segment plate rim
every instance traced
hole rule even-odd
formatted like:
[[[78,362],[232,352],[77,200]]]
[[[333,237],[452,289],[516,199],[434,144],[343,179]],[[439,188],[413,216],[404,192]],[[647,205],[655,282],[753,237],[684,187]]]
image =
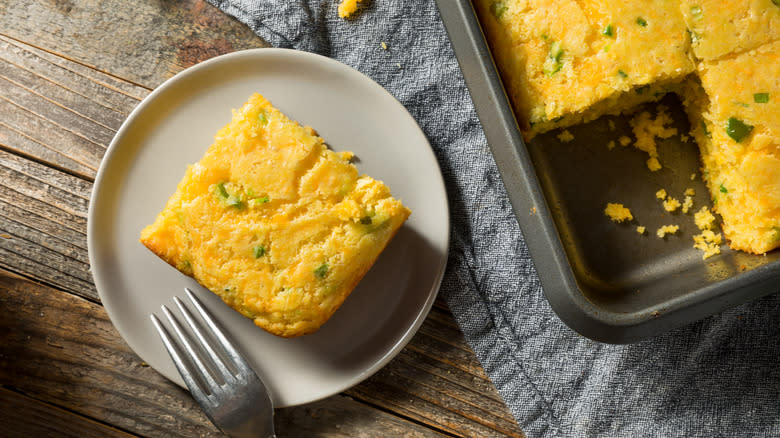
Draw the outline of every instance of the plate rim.
[[[108,196],[104,182],[118,153],[123,150],[122,143],[135,121],[147,110],[157,104],[161,94],[179,83],[187,80],[204,69],[239,58],[273,57],[278,56],[306,59],[310,62],[324,64],[356,76],[375,89],[408,117],[417,133],[429,147],[422,149],[435,165],[435,179],[440,186],[444,201],[442,215],[444,222],[442,256],[424,302],[416,311],[413,323],[398,331],[397,341],[389,348],[372,360],[373,364],[348,378],[318,395],[284,404],[274,404],[278,408],[294,406],[317,401],[332,396],[360,383],[380,370],[403,350],[417,332],[427,317],[440,290],[448,263],[451,237],[451,221],[448,193],[440,164],[427,137],[417,121],[400,101],[381,85],[357,69],[334,59],[314,53],[284,48],[257,48],[237,51],[215,57],[189,67],[164,81],[141,100],[125,119],[108,146],[100,163],[91,192],[87,218],[87,247],[92,276],[101,304],[120,336],[137,356],[142,357],[127,339],[115,321],[120,319],[116,308],[106,304],[112,301],[109,294],[103,291],[108,286],[101,265],[108,263],[97,259],[95,253],[98,246],[96,224],[100,222],[96,217],[100,210],[101,199]],[[183,388],[183,383],[178,375],[173,378],[160,370],[153,367],[157,373]]]

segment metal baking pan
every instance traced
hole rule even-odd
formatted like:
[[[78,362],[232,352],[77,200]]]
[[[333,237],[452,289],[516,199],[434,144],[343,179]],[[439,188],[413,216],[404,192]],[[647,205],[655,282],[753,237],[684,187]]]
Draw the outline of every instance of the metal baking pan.
[[[763,255],[753,255],[731,250],[723,245],[721,254],[702,261],[702,252],[693,248],[692,235],[698,233],[691,214],[669,214],[662,209],[654,193],[661,187],[680,200],[686,187],[695,188],[695,210],[709,204],[709,195],[699,173],[698,148],[692,139],[686,142],[678,135],[659,142],[660,159],[665,168],[650,173],[645,166],[646,154],[633,148],[607,149],[607,141],[631,132],[626,118],[607,116],[587,124],[569,128],[575,139],[567,143],[560,142],[554,132],[538,136],[527,144],[523,140],[471,3],[467,0],[437,0],[438,6],[491,149],[548,300],[556,314],[573,330],[595,340],[611,343],[630,343],[654,336],[755,298],[780,290],[780,250]],[[636,219],[633,224],[614,224],[603,214],[606,202],[620,202],[630,207]],[[679,133],[688,134],[689,124],[678,100],[670,94],[660,103],[668,107]],[[664,224],[679,224],[680,232],[661,240],[655,236],[656,228]],[[648,230],[644,236],[636,232],[636,225],[644,225]]]

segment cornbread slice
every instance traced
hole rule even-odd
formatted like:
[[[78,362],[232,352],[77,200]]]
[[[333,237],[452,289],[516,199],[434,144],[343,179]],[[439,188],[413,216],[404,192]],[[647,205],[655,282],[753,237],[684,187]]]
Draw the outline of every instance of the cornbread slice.
[[[475,0],[475,5],[519,122],[522,133],[527,140],[541,132],[592,120],[603,114],[616,114],[649,100],[655,100],[668,91],[675,91],[681,80],[694,69],[689,38],[677,0],[652,0],[641,2],[578,0]]]
[[[351,152],[332,152],[311,128],[301,126],[288,118],[257,93],[233,115],[232,121],[218,132],[213,143],[199,162],[189,167],[174,193],[154,222],[141,232],[141,242],[161,258],[218,295],[229,305],[272,334],[285,337],[293,337],[313,332],[329,319],[368,270],[410,213],[382,182],[358,174],[358,170],[349,161]]]
[[[723,231],[732,248],[759,254],[780,246],[780,79],[780,40],[749,51],[712,62],[703,62],[698,70],[701,85],[693,84],[689,88],[685,101],[702,157],[704,176],[710,190],[715,210],[723,217]]]
[[[776,0],[681,0],[680,9],[691,32],[693,50],[696,56],[703,60],[710,61],[728,54],[737,53],[756,48],[764,44],[780,39],[780,3]]]

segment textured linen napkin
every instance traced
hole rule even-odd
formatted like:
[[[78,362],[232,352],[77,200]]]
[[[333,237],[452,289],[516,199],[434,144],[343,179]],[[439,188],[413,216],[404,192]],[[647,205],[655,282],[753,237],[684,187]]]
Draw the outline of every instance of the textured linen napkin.
[[[476,354],[525,433],[530,437],[580,436],[727,437],[780,436],[780,295],[769,296],[639,344],[618,346],[601,344],[579,336],[565,326],[553,313],[543,295],[541,287],[445,31],[433,0],[369,0],[353,20],[339,19],[336,0],[208,0],[213,4],[246,24],[273,46],[304,50],[328,56],[353,67],[377,81],[405,105],[429,138],[445,177],[452,216],[451,253],[441,291]]]

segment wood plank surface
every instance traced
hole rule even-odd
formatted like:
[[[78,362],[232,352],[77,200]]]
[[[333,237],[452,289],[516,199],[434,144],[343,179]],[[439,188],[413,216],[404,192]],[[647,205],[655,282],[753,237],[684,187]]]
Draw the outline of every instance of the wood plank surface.
[[[5,149],[88,180],[93,180],[108,145],[123,121],[149,90],[93,70],[7,37],[0,35],[0,143]]]
[[[185,68],[212,57],[237,50],[268,46],[248,28],[202,0],[187,0],[169,1],[161,0],[141,1],[105,0],[15,0],[10,3],[0,2],[0,32],[17,40],[33,42],[37,46],[53,52],[67,54],[70,58],[138,84],[153,88],[169,77]]]
[[[145,365],[126,345],[106,317],[90,275],[86,241],[86,220],[92,185],[105,150],[124,119],[155,86],[184,68],[211,57],[240,49],[266,46],[249,29],[200,0],[129,2],[118,0],[18,0],[11,4],[0,2],[0,270],[0,322],[0,411],[25,411],[30,420],[0,417],[0,436],[47,436],[51,430],[46,417],[65,425],[58,436],[113,436],[220,436],[185,392]],[[437,300],[431,313],[409,345],[381,371],[346,392],[312,404],[275,411],[280,436],[420,436],[523,436],[441,300]]]
[[[64,432],[88,425],[87,431],[112,430],[102,436],[124,436],[120,431],[151,437],[198,437],[222,436],[208,420],[187,392],[170,382],[141,361],[121,339],[100,305],[57,290],[6,275],[0,277],[0,306],[4,315],[0,322],[0,385],[26,395],[31,400],[12,397],[8,390],[0,390],[0,404],[21,405],[33,415],[53,410],[60,419],[69,419],[61,436],[69,436]],[[431,429],[378,410],[344,396],[335,396],[326,400],[301,406],[276,410],[275,420],[280,437],[337,436],[392,436],[435,437],[443,435]],[[12,422],[0,422],[0,435],[19,433],[17,427],[31,434],[17,436],[43,436],[33,433],[50,427],[28,418]],[[115,428],[101,428],[96,423],[111,424]],[[62,408],[77,415],[67,415]]]
[[[0,422],[3,426],[4,437],[11,438],[50,437],[73,438],[131,438],[137,436],[94,421],[10,390],[0,387]]]

